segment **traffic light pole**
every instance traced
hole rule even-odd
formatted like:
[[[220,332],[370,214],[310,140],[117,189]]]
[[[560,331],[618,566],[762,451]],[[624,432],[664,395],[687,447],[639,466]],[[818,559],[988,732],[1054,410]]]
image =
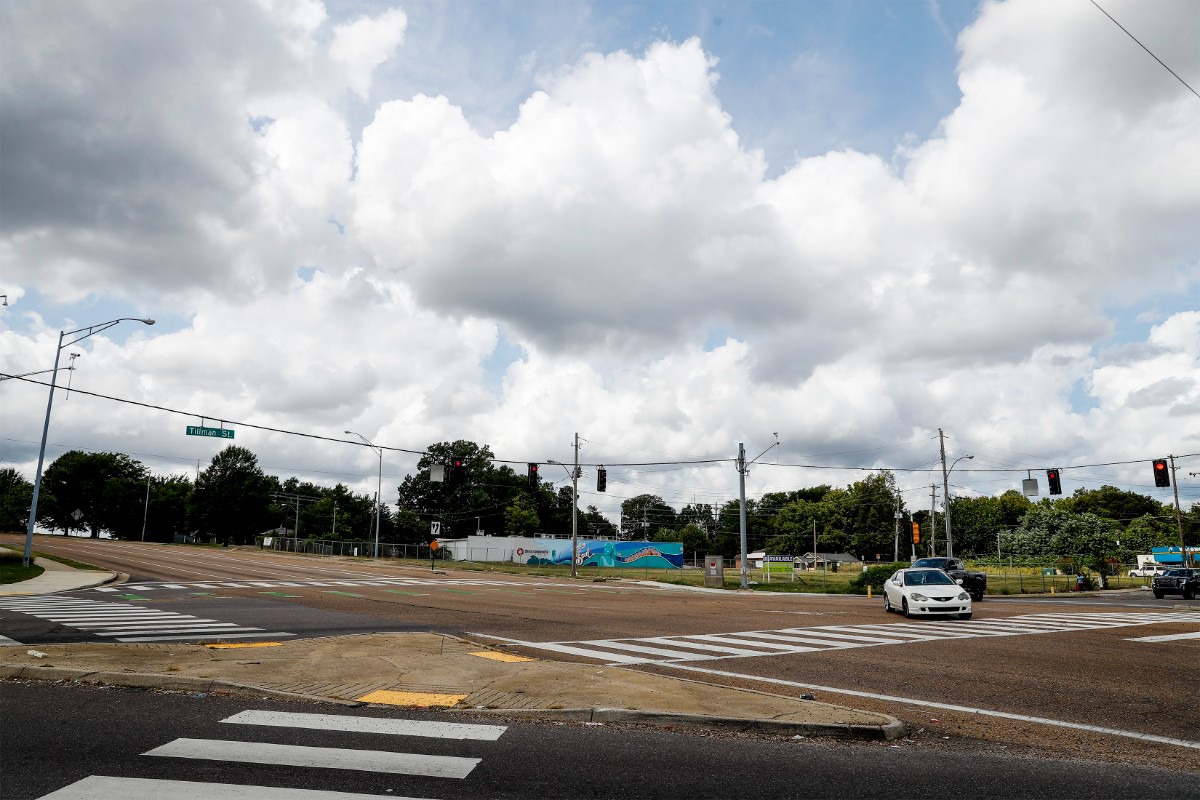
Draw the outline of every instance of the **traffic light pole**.
[[[1181,566],[1186,568],[1188,565],[1187,550],[1182,527],[1181,511],[1178,493],[1178,485],[1174,457],[1173,455],[1169,455],[1174,499],[1177,521],[1177,526],[1181,547]]]

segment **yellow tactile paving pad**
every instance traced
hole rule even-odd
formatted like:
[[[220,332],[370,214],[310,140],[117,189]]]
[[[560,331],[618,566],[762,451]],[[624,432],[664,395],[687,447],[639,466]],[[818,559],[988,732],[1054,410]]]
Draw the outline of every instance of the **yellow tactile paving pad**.
[[[431,706],[455,706],[467,697],[467,694],[449,694],[376,690],[356,699],[361,702],[406,706],[426,707]]]
[[[281,642],[260,642],[256,643],[222,643],[206,644],[205,646],[212,649],[228,649],[282,646]]]
[[[469,653],[471,655],[497,661],[509,663],[514,663],[535,661],[536,659],[513,654],[491,651]]]

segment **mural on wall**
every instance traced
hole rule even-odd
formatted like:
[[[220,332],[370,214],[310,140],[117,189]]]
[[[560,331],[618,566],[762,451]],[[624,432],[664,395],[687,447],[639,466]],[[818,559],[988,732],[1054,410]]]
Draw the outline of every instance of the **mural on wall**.
[[[577,564],[583,566],[676,569],[683,567],[683,544],[676,542],[668,542],[579,540]],[[518,562],[537,565],[569,565],[571,557],[570,544],[561,540],[537,540],[532,548],[519,548],[516,552]]]

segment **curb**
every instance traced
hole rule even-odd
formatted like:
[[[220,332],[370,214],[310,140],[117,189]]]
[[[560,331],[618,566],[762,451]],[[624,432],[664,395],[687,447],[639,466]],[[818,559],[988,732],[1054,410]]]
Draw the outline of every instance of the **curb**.
[[[860,739],[890,741],[903,737],[906,732],[905,724],[895,719],[884,725],[847,725],[791,722],[783,720],[724,717],[668,712],[642,711],[616,708],[594,707],[570,709],[471,709],[472,713],[497,716],[605,724],[636,724],[667,728],[686,728],[719,729],[735,732],[846,739]]]
[[[67,681],[90,684],[121,686],[131,688],[153,688],[167,690],[213,693],[249,694],[295,700],[302,700],[354,707],[367,705],[359,701],[347,700],[271,689],[221,680],[169,675],[158,673],[111,672],[69,668],[0,664],[0,680],[9,679],[56,681]]]
[[[606,724],[635,724],[666,728],[718,729],[734,732],[828,738],[890,741],[905,736],[905,726],[898,719],[882,725],[846,725],[790,722],[782,720],[722,717],[668,712],[641,711],[617,708],[592,707],[571,709],[499,709],[445,708],[445,712],[511,718]],[[155,673],[111,672],[48,666],[13,665],[0,663],[0,680],[11,679],[76,682],[80,683],[194,692],[244,694],[333,704],[348,707],[360,707],[368,704],[363,702],[281,691],[226,681]]]

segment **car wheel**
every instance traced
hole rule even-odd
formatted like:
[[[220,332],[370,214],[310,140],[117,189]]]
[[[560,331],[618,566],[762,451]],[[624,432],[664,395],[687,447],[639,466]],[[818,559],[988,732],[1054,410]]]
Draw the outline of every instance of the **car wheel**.
[[[1195,598],[1195,591],[1186,587],[1182,590],[1182,598],[1185,600],[1191,600]]]
[[[972,602],[982,602],[984,598],[983,593],[971,594]]]
[[[1156,590],[1153,593],[1155,598],[1160,600],[1163,599],[1164,594],[1160,591]]]
[[[894,610],[890,603],[890,599],[885,591],[884,597],[884,601],[883,605],[885,612],[890,613]]]
[[[961,620],[970,620],[972,617],[972,612],[966,612],[964,613],[960,613],[957,617]]]
[[[901,615],[907,618],[910,617],[910,614],[908,602],[905,597],[902,601]]]

